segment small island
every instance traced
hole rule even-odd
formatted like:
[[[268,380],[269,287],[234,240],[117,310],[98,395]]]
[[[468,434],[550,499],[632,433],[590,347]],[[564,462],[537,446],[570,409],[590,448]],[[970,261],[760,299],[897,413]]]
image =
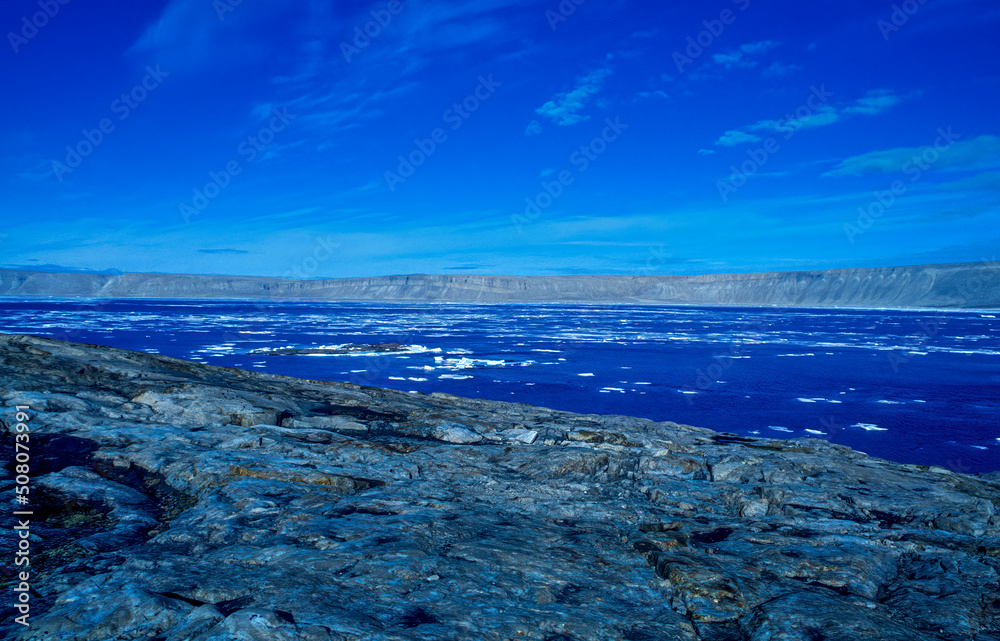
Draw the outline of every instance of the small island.
[[[406,352],[412,349],[411,346],[397,343],[386,343],[382,344],[349,344],[333,346],[306,347],[298,348],[294,347],[276,348],[258,348],[246,352],[251,355],[279,356],[288,355],[344,355],[378,353],[393,353]]]

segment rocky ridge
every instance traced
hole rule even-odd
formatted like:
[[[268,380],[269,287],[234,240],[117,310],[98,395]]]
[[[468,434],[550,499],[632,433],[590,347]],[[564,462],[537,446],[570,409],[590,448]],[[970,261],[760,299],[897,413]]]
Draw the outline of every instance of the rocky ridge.
[[[1000,640],[1000,483],[995,475],[967,476],[941,469],[891,463],[816,439],[753,439],[682,425],[626,417],[581,415],[522,405],[310,381],[209,366],[159,356],[33,337],[0,335],[0,429],[7,462],[12,459],[15,405],[31,407],[32,590],[30,627],[17,626],[6,598],[3,638],[64,641],[146,639],[158,641],[447,639],[565,641]],[[12,505],[15,484],[9,467],[0,490]],[[4,524],[2,549],[15,549],[14,529]],[[4,565],[5,594],[10,594],[11,566]]]
[[[693,276],[568,275],[564,276],[422,275],[305,280],[285,278],[168,274],[127,274],[51,273],[0,269],[0,296],[30,297],[161,298],[348,301],[491,303],[571,302],[584,303],[641,303],[707,305],[838,307],[878,308],[899,307],[1000,309],[1000,261],[985,261],[977,263],[744,274],[712,274]]]

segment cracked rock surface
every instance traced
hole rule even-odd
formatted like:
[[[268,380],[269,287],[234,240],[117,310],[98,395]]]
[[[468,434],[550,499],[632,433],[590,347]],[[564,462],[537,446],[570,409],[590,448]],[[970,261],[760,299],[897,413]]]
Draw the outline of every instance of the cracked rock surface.
[[[3,638],[71,641],[133,639],[164,641],[442,639],[555,641],[1000,640],[1000,478],[887,462],[821,440],[748,439],[683,425],[617,416],[578,415],[517,404],[398,392],[207,366],[155,355],[21,336],[0,335],[0,434],[7,462],[13,456],[14,405],[31,407],[32,626],[14,625],[10,599],[4,599]],[[14,505],[14,478],[9,465],[0,486],[6,505]],[[4,551],[16,547],[14,530],[6,524],[0,536]],[[10,594],[14,567],[4,563],[4,593]]]

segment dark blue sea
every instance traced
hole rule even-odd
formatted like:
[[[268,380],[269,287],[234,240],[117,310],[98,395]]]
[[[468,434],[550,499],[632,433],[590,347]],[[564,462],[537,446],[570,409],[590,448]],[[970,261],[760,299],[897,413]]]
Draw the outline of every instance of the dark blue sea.
[[[471,397],[520,402],[577,412],[632,415],[695,425],[738,434],[780,438],[801,437],[825,439],[894,461],[934,465],[972,474],[1000,469],[1000,313],[628,306],[286,303],[262,304],[242,302],[0,299],[0,332],[33,334],[167,355],[212,364],[322,380],[343,381],[422,393],[441,392]],[[346,355],[287,355],[249,354],[253,350],[384,343],[404,343],[406,351],[384,354],[365,352]]]

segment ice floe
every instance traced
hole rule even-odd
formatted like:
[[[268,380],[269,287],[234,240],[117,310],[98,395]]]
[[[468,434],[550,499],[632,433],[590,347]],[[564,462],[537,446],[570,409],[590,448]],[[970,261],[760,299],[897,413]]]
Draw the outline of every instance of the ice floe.
[[[456,359],[452,359],[436,356],[434,358],[435,363],[434,368],[441,369],[459,370],[492,367],[521,366],[526,366],[536,363],[531,360],[523,361],[518,361],[503,359],[488,359],[463,357]]]

